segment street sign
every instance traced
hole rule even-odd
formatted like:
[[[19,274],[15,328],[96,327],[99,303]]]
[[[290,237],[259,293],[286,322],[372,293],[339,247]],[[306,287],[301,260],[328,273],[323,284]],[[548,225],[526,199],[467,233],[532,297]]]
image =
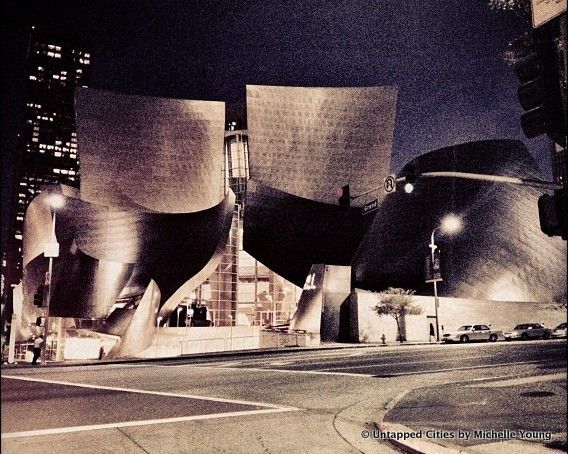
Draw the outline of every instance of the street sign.
[[[396,175],[391,174],[385,178],[383,186],[384,190],[388,193],[395,192],[396,190]]]
[[[538,28],[556,17],[567,11],[567,0],[531,0],[532,22],[533,28]]]
[[[425,265],[425,277],[426,275],[425,283],[430,283],[435,281],[438,282],[443,280],[441,275],[440,262],[440,258],[439,251],[435,251],[434,256],[434,262],[432,267],[432,258],[430,253],[426,258]]]
[[[59,255],[59,243],[51,241],[44,244],[44,257],[48,258],[49,257],[58,257]]]
[[[371,201],[362,206],[362,215],[365,215],[372,212],[377,210],[379,207],[378,199],[375,199]]]

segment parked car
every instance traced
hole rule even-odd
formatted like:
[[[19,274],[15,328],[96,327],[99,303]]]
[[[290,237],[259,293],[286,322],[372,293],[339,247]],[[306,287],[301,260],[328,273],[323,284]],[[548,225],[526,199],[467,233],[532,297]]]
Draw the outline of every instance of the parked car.
[[[469,324],[460,326],[457,330],[444,334],[441,340],[444,342],[461,342],[463,343],[471,341],[488,341],[495,342],[504,335],[501,330],[494,330],[490,328],[490,325],[480,324]]]
[[[505,339],[508,340],[517,340],[515,339],[526,340],[540,338],[545,339],[549,339],[552,335],[552,330],[539,323],[523,323],[525,324],[520,324],[514,327],[512,331],[504,333]]]
[[[565,322],[559,325],[555,328],[553,329],[552,333],[552,337],[556,338],[567,337],[567,323]]]

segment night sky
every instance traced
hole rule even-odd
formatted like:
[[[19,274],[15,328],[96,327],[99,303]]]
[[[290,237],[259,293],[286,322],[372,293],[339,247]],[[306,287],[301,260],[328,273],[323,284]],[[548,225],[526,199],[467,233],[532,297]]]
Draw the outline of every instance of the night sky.
[[[244,115],[245,84],[304,86],[356,86],[397,85],[399,92],[392,165],[395,172],[416,155],[444,146],[480,139],[510,138],[523,140],[536,159],[545,177],[550,178],[549,150],[546,138],[527,140],[520,129],[521,108],[516,97],[517,79],[500,56],[507,42],[529,29],[530,25],[513,13],[490,10],[487,0],[407,1],[394,0],[202,1],[178,0],[48,1],[3,0],[2,16],[6,25],[2,27],[2,231],[4,237],[13,170],[15,134],[21,122],[24,59],[30,25],[75,37],[91,46],[91,87],[135,94],[180,98],[224,101],[228,103],[228,119]]]

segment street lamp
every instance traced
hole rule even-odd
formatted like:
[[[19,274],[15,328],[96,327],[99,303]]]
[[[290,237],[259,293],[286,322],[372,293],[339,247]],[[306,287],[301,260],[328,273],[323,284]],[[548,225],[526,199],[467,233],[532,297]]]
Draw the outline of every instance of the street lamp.
[[[47,285],[47,290],[44,329],[44,336],[41,353],[41,364],[45,366],[46,362],[47,340],[49,331],[50,313],[51,291],[53,264],[53,258],[59,256],[59,244],[57,241],[55,230],[56,222],[56,210],[62,208],[65,204],[65,199],[63,195],[54,193],[47,195],[46,200],[47,204],[51,207],[52,215],[51,238],[44,246],[44,257],[49,257],[48,267],[48,271],[45,277],[45,285]],[[57,346],[58,350],[61,346]]]
[[[439,303],[437,289],[437,285],[436,268],[439,268],[439,262],[437,267],[435,265],[435,251],[437,247],[435,243],[435,233],[439,228],[443,233],[450,234],[455,233],[460,230],[462,226],[462,222],[460,217],[454,214],[447,214],[442,220],[439,226],[433,229],[431,236],[429,247],[431,248],[431,259],[432,279],[434,291],[435,312],[436,328],[436,340],[440,341],[439,326],[439,318],[438,313]]]
[[[180,322],[180,313],[182,309],[183,308],[178,306],[177,311],[177,324],[178,332],[179,334]]]
[[[230,320],[230,349],[228,350],[232,351],[232,344],[233,336],[232,332],[233,328],[233,317],[232,315],[228,315],[228,316]]]
[[[157,323],[156,342],[156,357],[158,357],[159,345],[159,341],[160,325],[163,317],[159,316],[157,318]]]

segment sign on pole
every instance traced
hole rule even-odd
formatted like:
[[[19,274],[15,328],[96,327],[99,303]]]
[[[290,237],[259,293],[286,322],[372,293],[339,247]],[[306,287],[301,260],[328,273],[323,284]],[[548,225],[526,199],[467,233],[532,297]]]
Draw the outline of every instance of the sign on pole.
[[[395,192],[396,190],[396,175],[392,174],[385,178],[383,186],[384,190],[388,193]]]
[[[435,281],[438,282],[443,280],[441,274],[440,262],[440,258],[439,251],[435,251],[434,256],[434,263],[432,263],[432,255],[430,254],[426,257],[425,266],[425,282],[430,283]]]
[[[532,22],[533,28],[538,28],[556,17],[567,11],[567,0],[531,0]]]
[[[371,201],[362,206],[362,215],[365,215],[372,212],[377,210],[379,207],[378,199],[375,199]]]

